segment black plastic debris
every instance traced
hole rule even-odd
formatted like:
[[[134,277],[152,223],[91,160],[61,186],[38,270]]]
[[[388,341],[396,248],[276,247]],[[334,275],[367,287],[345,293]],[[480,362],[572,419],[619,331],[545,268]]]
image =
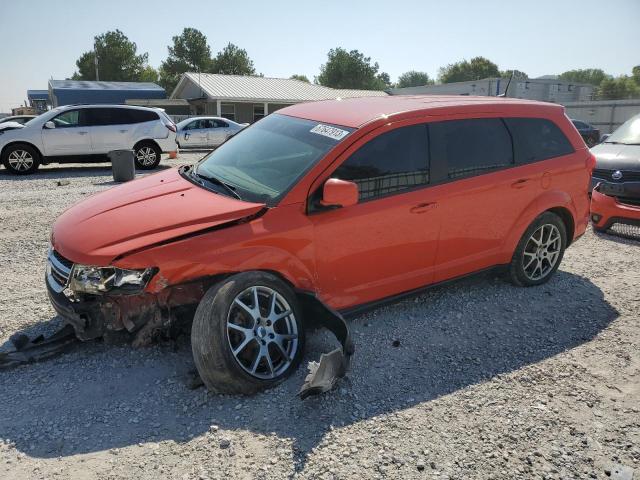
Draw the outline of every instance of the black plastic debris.
[[[68,324],[46,339],[42,334],[32,339],[23,334],[18,334],[9,338],[16,350],[0,353],[0,370],[13,368],[21,365],[33,363],[45,360],[53,357],[63,352],[79,341],[76,336],[72,325]]]

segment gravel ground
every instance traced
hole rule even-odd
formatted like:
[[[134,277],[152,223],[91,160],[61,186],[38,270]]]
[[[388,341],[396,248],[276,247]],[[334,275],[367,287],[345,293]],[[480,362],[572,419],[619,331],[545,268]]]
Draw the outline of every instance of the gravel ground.
[[[518,289],[499,278],[483,275],[434,289],[421,296],[354,318],[351,325],[357,347],[349,377],[333,392],[302,402],[294,397],[306,373],[303,367],[277,388],[250,398],[215,395],[185,387],[186,372],[193,367],[188,338],[139,350],[91,342],[51,361],[0,373],[0,478],[68,479],[365,478],[441,479],[538,478],[640,478],[640,335],[637,327],[640,310],[640,243],[589,232],[568,250],[559,273],[546,286]],[[31,334],[53,331],[60,323],[46,299],[43,277],[50,225],[69,204],[112,186],[109,166],[48,166],[36,175],[19,179],[0,171],[0,349],[9,347],[9,336],[19,331]],[[333,345],[330,335],[318,331],[309,338],[307,360],[315,359]],[[178,163],[192,161],[202,154],[183,154]]]

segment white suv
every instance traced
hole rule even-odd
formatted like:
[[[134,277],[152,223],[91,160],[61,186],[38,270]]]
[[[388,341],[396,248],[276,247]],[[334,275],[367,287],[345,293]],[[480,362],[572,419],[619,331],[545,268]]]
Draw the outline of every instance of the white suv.
[[[159,164],[162,152],[172,152],[177,149],[176,138],[176,124],[160,109],[119,105],[75,105],[56,108],[33,119],[22,126],[16,125],[12,128],[0,130],[0,159],[8,171],[17,174],[32,174],[40,164],[55,163],[108,161],[107,155],[110,151],[122,149],[134,149],[136,167],[140,169],[153,169]]]

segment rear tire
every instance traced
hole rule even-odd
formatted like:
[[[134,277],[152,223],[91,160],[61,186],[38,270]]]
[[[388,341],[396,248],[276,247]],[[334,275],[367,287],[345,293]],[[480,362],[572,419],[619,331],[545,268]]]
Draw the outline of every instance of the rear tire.
[[[41,160],[39,152],[33,146],[26,144],[15,144],[6,148],[2,156],[2,162],[6,169],[11,173],[19,175],[25,175],[34,173],[38,168]]]
[[[215,392],[229,394],[253,394],[277,384],[294,372],[302,357],[305,337],[300,308],[295,294],[288,285],[274,275],[264,272],[245,272],[234,275],[211,287],[202,299],[196,311],[191,332],[192,350],[196,367],[206,387]]]
[[[149,170],[157,168],[160,162],[162,153],[160,149],[155,143],[146,141],[148,142],[141,142],[134,147],[134,156],[136,168],[143,170]]]
[[[515,285],[524,287],[540,285],[547,282],[553,275],[558,268],[562,260],[567,243],[567,236],[565,224],[559,216],[551,212],[545,212],[534,220],[524,233],[517,246],[509,266],[509,278]]]

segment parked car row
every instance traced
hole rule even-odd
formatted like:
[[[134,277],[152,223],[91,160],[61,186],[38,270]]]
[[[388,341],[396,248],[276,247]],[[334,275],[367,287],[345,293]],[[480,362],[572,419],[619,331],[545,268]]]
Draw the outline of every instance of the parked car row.
[[[248,125],[239,124],[223,118],[214,117],[190,118],[176,125],[162,109],[119,105],[73,105],[56,108],[39,116],[6,117],[0,125],[0,160],[7,170],[16,174],[27,174],[35,172],[41,164],[99,162],[109,161],[107,155],[112,150],[133,149],[136,168],[146,170],[156,168],[160,162],[162,153],[176,152],[178,146],[183,147],[212,148],[218,146]]]

